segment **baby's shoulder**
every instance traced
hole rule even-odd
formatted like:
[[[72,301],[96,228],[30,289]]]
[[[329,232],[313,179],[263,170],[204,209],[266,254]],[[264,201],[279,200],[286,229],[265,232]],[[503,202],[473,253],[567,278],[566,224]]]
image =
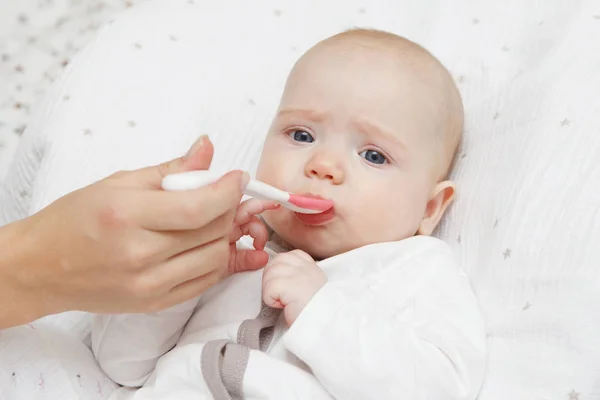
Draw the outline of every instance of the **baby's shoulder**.
[[[454,251],[450,245],[439,239],[429,236],[414,236],[400,241],[376,243],[364,246],[326,260],[328,262],[342,262],[346,260],[352,260],[369,261],[374,263],[395,264],[409,261],[414,262],[427,261],[431,262],[444,260],[448,262],[456,262],[456,256]]]
[[[437,238],[425,236],[416,236],[399,241],[371,244],[324,260],[319,263],[323,270],[334,276],[365,274],[370,275],[395,275],[401,277],[412,277],[436,274],[440,275],[460,274],[459,264],[453,250],[448,244]]]
[[[454,258],[455,254],[450,245],[440,239],[430,236],[414,236],[399,241],[378,243],[366,246],[357,250],[362,251],[365,256],[369,254],[377,254],[381,257],[390,257],[406,259],[425,258],[444,258],[442,257]]]

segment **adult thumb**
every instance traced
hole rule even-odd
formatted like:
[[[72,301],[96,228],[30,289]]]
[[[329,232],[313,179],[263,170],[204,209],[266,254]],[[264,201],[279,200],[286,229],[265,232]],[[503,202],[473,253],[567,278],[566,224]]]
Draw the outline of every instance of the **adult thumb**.
[[[143,168],[129,173],[123,178],[129,182],[129,184],[140,187],[153,188],[160,189],[164,177],[171,174],[195,170],[204,170],[209,168],[214,154],[214,147],[207,135],[203,135],[196,140],[185,155],[157,165]]]
[[[161,179],[170,174],[184,172],[194,170],[205,170],[209,168],[211,164],[214,152],[214,148],[212,143],[207,135],[201,135],[190,148],[187,153],[183,156],[156,166],[161,175]]]

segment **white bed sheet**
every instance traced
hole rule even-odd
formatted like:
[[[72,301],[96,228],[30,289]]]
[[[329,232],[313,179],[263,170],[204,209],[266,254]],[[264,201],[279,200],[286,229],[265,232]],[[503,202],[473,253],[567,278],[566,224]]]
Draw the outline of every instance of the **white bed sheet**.
[[[92,39],[102,25],[116,14],[146,0],[0,0],[0,186],[3,180],[21,137],[31,118],[31,112],[52,83],[81,48]]]

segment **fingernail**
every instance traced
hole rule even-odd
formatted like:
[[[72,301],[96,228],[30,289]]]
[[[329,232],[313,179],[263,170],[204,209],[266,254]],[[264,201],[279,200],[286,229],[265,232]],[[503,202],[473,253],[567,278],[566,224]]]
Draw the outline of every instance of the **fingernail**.
[[[248,173],[247,172],[243,172],[242,176],[241,187],[242,192],[244,192],[250,180],[250,177]]]
[[[203,135],[198,138],[190,148],[184,157],[184,158],[188,158],[192,155],[202,147],[205,141],[208,136],[207,135]]]

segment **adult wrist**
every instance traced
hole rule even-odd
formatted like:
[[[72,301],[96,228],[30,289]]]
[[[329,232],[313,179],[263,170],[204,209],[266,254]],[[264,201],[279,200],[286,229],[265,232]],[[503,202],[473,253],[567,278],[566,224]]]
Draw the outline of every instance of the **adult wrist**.
[[[39,257],[40,248],[36,244],[36,237],[29,235],[27,220],[22,220],[0,227],[0,329],[27,323],[46,315],[49,304],[45,303],[41,292],[32,284],[36,277],[34,269],[41,261]]]

